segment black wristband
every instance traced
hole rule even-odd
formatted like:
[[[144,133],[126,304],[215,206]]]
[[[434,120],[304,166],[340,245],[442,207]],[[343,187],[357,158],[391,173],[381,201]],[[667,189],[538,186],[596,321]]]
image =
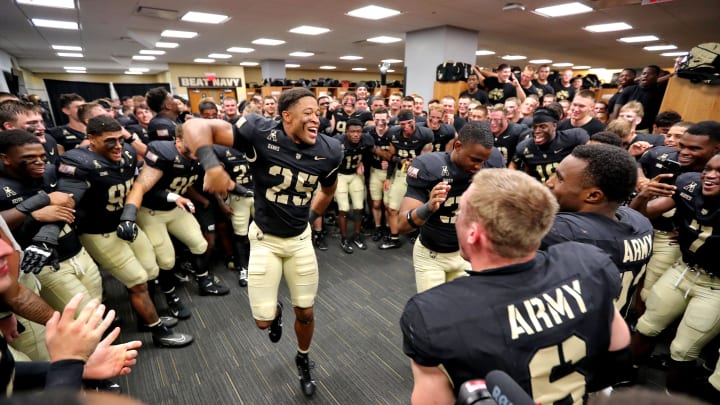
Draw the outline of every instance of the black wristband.
[[[18,210],[24,214],[28,214],[34,211],[45,207],[51,204],[51,200],[48,194],[42,191],[35,195],[23,201],[14,207]]]
[[[61,229],[59,225],[55,223],[43,225],[37,233],[32,239],[34,242],[38,242],[50,244],[56,246],[58,245],[58,239]]]
[[[423,221],[426,221],[432,216],[433,212],[430,207],[428,203],[426,203],[416,209],[415,211],[418,218]]]
[[[137,212],[138,208],[133,204],[126,204],[120,217],[120,221],[130,221],[135,222],[137,218]]]
[[[238,183],[236,183],[232,193],[242,196],[248,192],[248,188],[247,188],[243,186]]]
[[[415,211],[414,208],[413,210],[409,210],[407,213],[406,218],[409,225],[414,228],[418,228],[421,226],[419,225],[413,221],[412,216],[412,212]]]
[[[312,224],[319,216],[320,218],[320,214],[317,213],[311,209],[309,215],[309,223],[311,223]]]
[[[198,160],[202,166],[206,171],[217,166],[220,166],[221,164],[218,158],[213,149],[212,145],[206,145],[199,147],[196,153]]]

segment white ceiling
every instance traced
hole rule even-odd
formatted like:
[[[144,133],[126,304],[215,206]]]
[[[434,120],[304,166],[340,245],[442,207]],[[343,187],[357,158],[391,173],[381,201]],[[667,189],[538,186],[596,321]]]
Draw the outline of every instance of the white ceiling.
[[[640,5],[641,0],[578,0],[596,9],[591,13],[552,19],[533,14],[531,10],[539,7],[564,3],[571,0],[521,0],[526,11],[502,11],[507,0],[379,0],[373,3],[346,1],[319,1],[303,2],[288,0],[249,1],[209,0],[75,0],[76,9],[68,10],[16,4],[15,0],[0,0],[0,47],[17,59],[21,67],[37,73],[63,71],[63,66],[86,66],[89,73],[120,73],[132,66],[150,67],[154,73],[166,70],[169,63],[193,63],[194,58],[207,57],[209,53],[226,53],[227,48],[235,46],[256,48],[254,53],[234,54],[231,59],[216,62],[221,65],[278,58],[314,71],[321,65],[335,65],[340,71],[362,66],[376,72],[379,60],[387,58],[404,59],[404,42],[387,45],[367,43],[366,38],[382,35],[405,37],[405,32],[446,25],[478,31],[478,48],[496,51],[497,55],[477,57],[477,63],[489,66],[504,62],[498,57],[507,54],[527,55],[528,59],[547,58],[554,61],[610,68],[655,64],[671,67],[674,59],[643,50],[641,44],[623,44],[615,40],[623,36],[653,34],[661,38],[656,43],[677,45],[679,50],[687,50],[701,42],[720,42],[720,0],[675,0],[644,6]],[[162,39],[182,44],[153,62],[131,61],[131,56],[143,49],[152,49],[164,29],[194,30],[200,34],[194,39]],[[401,10],[401,15],[377,21],[354,18],[344,14],[369,3]],[[220,26],[180,21],[180,17],[190,10],[229,15],[231,19]],[[31,17],[78,21],[81,31],[35,28],[30,22]],[[617,21],[629,23],[635,29],[613,33],[595,34],[582,30],[582,26]],[[50,44],[79,45],[84,49],[84,59],[57,57]],[[317,36],[292,34],[287,31],[302,24],[330,28],[330,33]],[[168,10],[173,19],[152,18],[138,14],[140,6]],[[261,37],[283,39],[287,44],[274,47],[252,45],[250,41]],[[294,51],[311,51],[316,55],[308,58],[294,58],[287,55]],[[343,61],[338,58],[344,55],[359,55],[365,59],[357,61]],[[528,61],[512,61],[511,64],[522,65]]]

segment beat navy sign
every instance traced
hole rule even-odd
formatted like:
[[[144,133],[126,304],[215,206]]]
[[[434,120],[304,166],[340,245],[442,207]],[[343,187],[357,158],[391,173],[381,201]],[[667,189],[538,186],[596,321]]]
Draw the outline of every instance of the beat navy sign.
[[[241,78],[216,77],[213,81],[209,81],[207,77],[179,77],[179,85],[182,87],[192,87],[196,88],[201,87],[242,87],[242,82]]]

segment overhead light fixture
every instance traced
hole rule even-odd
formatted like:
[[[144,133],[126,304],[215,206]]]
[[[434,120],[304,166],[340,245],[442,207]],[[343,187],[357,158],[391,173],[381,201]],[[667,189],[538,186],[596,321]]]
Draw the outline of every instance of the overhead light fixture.
[[[78,46],[58,45],[52,45],[53,50],[64,51],[75,51],[80,52],[82,51],[82,47]]]
[[[136,55],[132,56],[133,61],[134,60],[143,60],[148,61],[155,60],[156,58],[155,56],[145,55]]]
[[[633,27],[626,23],[622,22],[615,22],[617,23],[612,23],[593,25],[583,27],[584,30],[597,33],[609,32],[625,30],[632,29]]]
[[[161,37],[182,38],[183,38],[187,39],[196,37],[199,34],[196,32],[185,31],[173,30],[165,30],[160,33]]]
[[[228,59],[232,57],[232,55],[228,54],[216,53],[212,53],[208,55],[208,58],[221,59]]]
[[[574,65],[572,68],[572,69],[577,70],[586,70],[591,69],[591,66],[585,65]]]
[[[155,45],[155,47],[159,48],[163,48],[170,49],[176,48],[180,45],[178,43],[170,42],[156,42]]]
[[[494,55],[495,53],[494,51],[488,50],[477,50],[475,53],[476,56],[481,56]]]
[[[191,22],[203,23],[214,24],[219,24],[227,22],[230,18],[226,15],[207,13],[191,11],[182,16],[180,20]]]
[[[129,75],[141,75],[142,73],[143,72],[135,71],[127,70],[129,71],[125,71],[124,74]]]
[[[391,9],[372,5],[368,6],[349,11],[347,14],[349,16],[373,20],[378,20],[391,17],[400,14],[400,11]]]
[[[379,37],[368,38],[367,41],[369,42],[380,43],[385,44],[399,42],[403,40],[401,38],[386,36],[377,36]]]
[[[527,59],[527,57],[522,55],[505,55],[501,57],[501,59],[506,60],[522,60]]]
[[[66,70],[65,73],[72,74],[87,74],[87,71],[85,70]]]
[[[367,69],[368,68],[360,67],[355,67],[350,70],[355,71],[366,71]]]
[[[66,70],[86,70],[86,67],[82,66],[67,66],[63,68]]]
[[[391,59],[385,59],[381,60],[381,62],[393,64],[391,63],[401,63],[404,61],[399,59],[395,59],[389,58]]]
[[[147,72],[150,70],[149,68],[139,67],[132,67],[128,68],[128,71],[138,72],[145,73],[143,72]]]
[[[645,35],[641,36],[636,36],[619,38],[618,40],[619,42],[630,43],[634,43],[647,42],[656,41],[660,39],[656,36],[652,35]]]
[[[571,67],[575,64],[571,63],[565,62],[562,62],[558,63],[553,63],[552,66],[557,67]]]
[[[258,66],[259,64],[258,62],[254,62],[246,61],[247,62],[242,62],[238,65],[251,67],[255,66]]]
[[[336,66],[326,65],[322,66],[320,66],[319,69],[327,70],[331,70],[336,69]]]
[[[296,27],[288,31],[296,34],[311,35],[318,35],[326,33],[330,31],[330,29],[321,27],[307,26],[303,25],[303,26]]]
[[[61,57],[79,58],[83,58],[84,57],[83,53],[79,53],[63,52],[58,52],[57,55]]]
[[[166,51],[160,50],[141,50],[140,49],[139,54],[144,55],[163,55],[167,52]]]
[[[214,63],[215,61],[215,59],[207,58],[195,58],[194,61],[196,63]]]
[[[265,38],[260,38],[253,41],[252,42],[253,44],[260,45],[275,46],[280,45],[285,43],[285,41],[281,40]]]
[[[647,51],[657,51],[670,50],[677,49],[677,46],[673,45],[656,45],[654,46],[645,46],[643,49]]]
[[[311,52],[295,51],[297,52],[293,52],[289,53],[289,56],[298,57],[309,57],[314,55],[315,54]]]
[[[254,49],[253,48],[239,47],[231,47],[225,50],[228,52],[235,53],[250,53],[254,51]]]
[[[552,63],[552,60],[548,59],[532,59],[534,60],[530,60],[529,63],[538,64],[547,64]]]
[[[585,13],[593,11],[593,8],[587,6],[578,2],[573,2],[571,3],[561,4],[553,6],[539,8],[532,11],[535,13],[541,15],[545,17],[560,17],[565,16]]]
[[[675,52],[669,52],[661,53],[661,56],[674,57],[680,56],[684,56],[688,54],[688,52],[686,51],[679,51]]]
[[[37,27],[50,28],[62,29],[73,30],[78,30],[78,25],[76,22],[55,20],[34,18],[30,21],[32,21],[33,25]]]
[[[24,4],[34,6],[55,8],[74,9],[75,7],[74,0],[17,0],[17,4]]]
[[[388,68],[387,73],[393,73],[396,71],[393,69],[389,69]]]
[[[347,56],[342,56],[338,59],[345,60],[360,60],[364,58],[361,56],[349,55],[345,55]]]
[[[284,67],[289,68],[298,68],[302,65],[290,63],[288,63],[284,65],[286,66]]]

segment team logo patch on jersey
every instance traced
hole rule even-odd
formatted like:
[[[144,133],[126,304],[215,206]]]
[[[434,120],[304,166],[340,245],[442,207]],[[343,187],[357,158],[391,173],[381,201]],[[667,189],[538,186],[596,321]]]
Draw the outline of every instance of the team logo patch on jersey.
[[[267,140],[273,142],[277,142],[277,131],[272,129],[267,138]]]
[[[168,137],[169,135],[169,130],[167,129],[158,129],[157,131],[157,135],[161,137]]]
[[[94,168],[99,169],[103,168],[101,167],[103,166],[96,161],[98,160],[93,160],[93,162]]]
[[[683,189],[691,193],[693,193],[695,190],[697,186],[697,183],[694,181],[683,187]]]
[[[450,172],[449,171],[448,166],[442,166],[441,171],[441,176],[444,177],[448,177],[450,176]]]
[[[701,211],[701,215],[706,215],[710,212],[708,210],[703,208]]]
[[[416,167],[411,166],[407,171],[407,175],[413,178],[417,178],[417,177],[419,173],[419,169]]]
[[[158,158],[158,156],[152,152],[148,150],[145,155],[145,159],[152,161],[154,163],[156,163]]]
[[[3,189],[5,193],[6,197],[15,196],[16,194],[17,193],[8,186],[5,186]]]
[[[68,175],[75,175],[77,168],[78,167],[70,165],[63,163],[61,163],[58,169],[58,172]]]
[[[302,154],[298,153],[297,152],[295,156],[297,160],[300,160],[302,158]]]

